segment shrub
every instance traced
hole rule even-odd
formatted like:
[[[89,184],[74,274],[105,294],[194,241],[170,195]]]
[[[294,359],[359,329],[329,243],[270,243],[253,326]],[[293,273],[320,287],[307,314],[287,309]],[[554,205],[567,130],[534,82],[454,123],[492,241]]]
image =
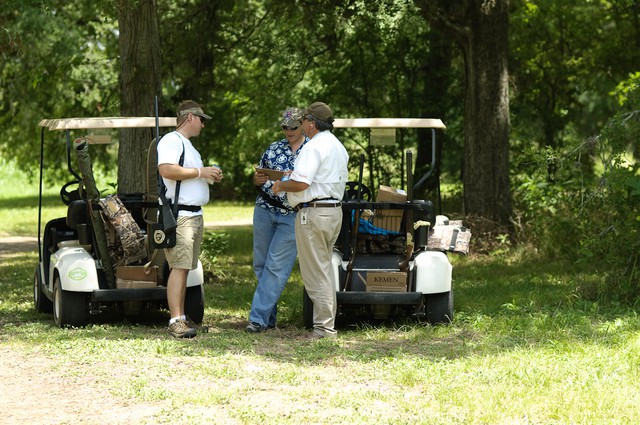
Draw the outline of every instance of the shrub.
[[[581,243],[580,262],[601,262],[607,276],[606,281],[608,287],[601,291],[602,295],[611,294],[624,301],[631,301],[640,295],[638,265],[638,254],[640,250],[640,188],[639,163],[628,152],[629,142],[636,143],[640,134],[640,109],[630,112],[622,113],[612,119],[604,130],[598,137],[598,152],[604,169],[598,183],[587,192],[579,211],[581,230],[584,236]]]
[[[567,243],[567,239],[577,240],[578,225],[573,218],[573,207],[579,200],[585,178],[576,178],[582,168],[574,152],[584,150],[584,145],[568,147],[567,154],[547,147],[543,152],[532,149],[525,153],[513,168],[519,172],[513,176],[514,218],[514,225],[516,241],[532,244],[544,255],[551,257],[557,256],[575,258],[578,252],[576,245]]]
[[[219,256],[227,253],[230,245],[230,234],[205,231],[201,248],[201,255],[200,257],[203,267],[205,282],[212,282],[216,280],[219,274],[218,259]]]
[[[640,91],[637,84],[634,89],[625,91],[624,111],[613,117],[598,136],[563,151],[547,150],[543,153],[530,152],[515,168],[519,173],[513,176],[515,221],[520,241],[532,242],[545,256],[562,257],[597,268],[603,277],[596,287],[585,288],[585,292],[601,298],[612,298],[629,302],[640,296],[640,264],[638,260],[640,249],[640,167],[638,163],[640,131]],[[552,164],[554,171],[552,175],[543,164]],[[589,172],[585,172],[584,163],[589,165]]]

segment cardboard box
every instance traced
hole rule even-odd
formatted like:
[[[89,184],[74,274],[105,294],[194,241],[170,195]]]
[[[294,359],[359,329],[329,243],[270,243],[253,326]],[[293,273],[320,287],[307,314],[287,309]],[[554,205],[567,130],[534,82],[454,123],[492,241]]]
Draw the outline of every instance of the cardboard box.
[[[368,292],[407,292],[407,274],[403,272],[379,272],[367,271],[366,286]]]
[[[395,232],[401,233],[401,224],[404,210],[390,209],[376,209],[374,212],[374,216],[372,224],[376,227]],[[380,185],[377,196],[376,202],[384,202],[405,203],[407,199],[406,191],[383,185]]]
[[[383,185],[380,185],[377,196],[376,202],[393,202],[402,203],[406,202],[407,198],[406,192],[404,190],[391,187]]]
[[[133,288],[152,288],[157,286],[157,267],[151,267],[145,270],[144,266],[120,266],[116,268],[116,287],[128,289]]]

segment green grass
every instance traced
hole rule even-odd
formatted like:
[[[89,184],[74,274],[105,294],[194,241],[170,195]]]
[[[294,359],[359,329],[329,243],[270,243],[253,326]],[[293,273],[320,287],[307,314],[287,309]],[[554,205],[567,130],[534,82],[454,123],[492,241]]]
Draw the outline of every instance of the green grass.
[[[31,304],[30,278],[36,259],[33,253],[14,255],[2,262],[0,269],[0,342],[28,354],[44,356],[57,368],[71,374],[89,370],[111,395],[137,403],[167,402],[172,408],[157,412],[157,422],[207,423],[211,408],[229,423],[415,423],[430,424],[559,423],[636,423],[640,419],[639,394],[640,322],[634,311],[614,306],[602,306],[575,297],[570,267],[548,267],[544,274],[533,272],[545,264],[535,260],[492,265],[483,259],[456,260],[456,320],[452,325],[435,327],[420,325],[408,320],[375,326],[363,325],[341,329],[337,340],[309,342],[298,339],[303,333],[300,317],[300,276],[295,273],[283,296],[279,331],[257,336],[243,333],[253,288],[247,254],[238,243],[219,264],[221,276],[206,284],[206,321],[212,332],[190,341],[177,341],[165,336],[166,313],[151,314],[141,323],[131,323],[119,316],[98,318],[86,328],[62,330],[54,327],[50,316],[35,313]],[[251,235],[248,228],[224,229],[231,237],[244,241]],[[175,381],[189,386],[189,391],[174,386]]]
[[[81,329],[59,329],[54,326],[51,315],[36,313],[31,302],[31,278],[37,259],[35,252],[7,254],[0,261],[0,345],[29,358],[44,358],[41,363],[66,379],[89,374],[105,395],[135,408],[151,408],[145,423],[335,424],[640,424],[640,320],[633,308],[584,300],[578,287],[597,278],[595,271],[541,258],[526,250],[489,257],[453,257],[456,318],[450,326],[427,326],[404,317],[394,322],[352,324],[340,329],[337,340],[304,341],[301,314],[302,281],[296,267],[279,307],[279,330],[255,336],[244,332],[255,281],[251,265],[251,226],[232,226],[210,230],[228,236],[228,252],[215,256],[214,273],[205,284],[206,303],[205,320],[211,331],[186,342],[166,336],[166,311],[150,313],[134,323],[119,315],[96,316],[90,325]],[[250,214],[250,206],[221,204],[233,217]],[[12,220],[5,234],[19,234],[20,220]],[[26,215],[29,203],[26,196],[23,207],[15,209],[15,216]]]

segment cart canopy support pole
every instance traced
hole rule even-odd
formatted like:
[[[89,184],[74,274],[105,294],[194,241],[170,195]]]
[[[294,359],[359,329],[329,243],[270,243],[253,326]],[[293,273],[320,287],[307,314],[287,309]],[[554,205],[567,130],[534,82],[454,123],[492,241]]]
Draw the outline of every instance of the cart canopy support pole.
[[[406,251],[405,258],[399,264],[399,270],[403,272],[408,272],[410,260],[413,254],[414,247],[413,234],[414,228],[413,209],[410,208],[405,210],[405,214],[406,246]],[[408,150],[406,154],[407,174],[407,203],[411,204],[413,201],[413,173],[412,152]]]

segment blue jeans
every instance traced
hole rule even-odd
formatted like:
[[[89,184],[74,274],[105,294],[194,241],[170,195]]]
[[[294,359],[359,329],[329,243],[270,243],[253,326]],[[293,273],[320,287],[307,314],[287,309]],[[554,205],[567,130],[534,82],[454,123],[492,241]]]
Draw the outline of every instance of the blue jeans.
[[[254,228],[253,253],[253,264],[258,283],[254,294],[249,318],[250,322],[256,323],[264,327],[276,325],[277,303],[290,275],[297,256],[297,251],[295,239],[295,220],[296,214],[283,215],[277,212],[274,213],[257,205],[254,209],[253,224]]]

